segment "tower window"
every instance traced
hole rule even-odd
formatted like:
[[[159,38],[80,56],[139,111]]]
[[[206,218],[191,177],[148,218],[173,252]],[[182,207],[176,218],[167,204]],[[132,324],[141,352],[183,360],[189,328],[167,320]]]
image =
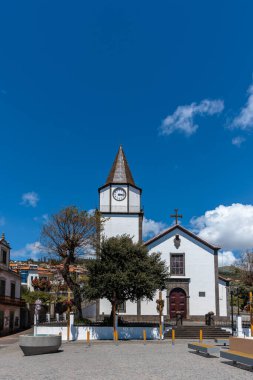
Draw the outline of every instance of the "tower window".
[[[3,249],[2,250],[1,261],[3,264],[7,264],[7,251]]]

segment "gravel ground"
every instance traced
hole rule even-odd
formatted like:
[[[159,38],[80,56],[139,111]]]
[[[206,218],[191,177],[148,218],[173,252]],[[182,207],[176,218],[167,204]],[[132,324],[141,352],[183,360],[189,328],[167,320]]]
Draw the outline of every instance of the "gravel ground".
[[[173,347],[170,341],[149,343],[145,345],[141,342],[119,342],[118,346],[110,342],[96,342],[87,347],[85,343],[63,343],[61,352],[53,354],[25,357],[16,343],[0,348],[0,380],[38,379],[49,380],[59,379],[80,380],[93,379],[97,380],[104,379],[137,380],[146,379],[188,379],[201,380],[206,379],[235,380],[253,379],[253,372],[249,368],[241,366],[240,368],[233,366],[230,361],[213,357],[207,358],[188,351],[186,341],[177,341]]]

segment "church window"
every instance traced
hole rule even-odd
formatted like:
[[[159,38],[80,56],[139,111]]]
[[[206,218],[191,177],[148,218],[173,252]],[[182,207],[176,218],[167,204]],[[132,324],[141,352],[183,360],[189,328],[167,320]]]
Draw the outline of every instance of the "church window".
[[[171,275],[180,275],[184,276],[185,274],[185,265],[184,254],[171,254],[170,261],[170,267]]]
[[[206,296],[205,292],[201,292],[201,290],[199,293],[199,297],[205,297]]]

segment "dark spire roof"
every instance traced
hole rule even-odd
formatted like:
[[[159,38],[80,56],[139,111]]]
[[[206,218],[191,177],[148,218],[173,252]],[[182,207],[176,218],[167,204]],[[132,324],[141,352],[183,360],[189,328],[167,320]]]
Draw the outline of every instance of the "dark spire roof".
[[[107,180],[106,179],[106,184],[115,183],[119,183],[132,184],[130,185],[136,186],[132,175],[127,161],[122,146],[120,146],[117,154],[109,174]]]

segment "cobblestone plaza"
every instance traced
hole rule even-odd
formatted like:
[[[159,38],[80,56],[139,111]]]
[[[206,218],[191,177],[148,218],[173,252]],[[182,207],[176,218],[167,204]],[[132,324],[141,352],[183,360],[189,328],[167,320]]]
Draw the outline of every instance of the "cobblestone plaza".
[[[118,346],[111,342],[96,342],[87,347],[86,343],[63,343],[61,352],[54,354],[25,357],[16,343],[0,347],[0,379],[9,380],[19,379],[23,380],[38,379],[50,380],[67,379],[92,379],[96,380],[105,379],[128,379],[132,380],[139,379],[191,379],[198,380],[202,379],[237,380],[252,379],[252,370],[246,367],[232,365],[230,361],[212,357],[208,358],[188,351],[187,341],[177,341],[173,347],[170,341],[150,342],[145,345],[141,342],[119,342]]]

